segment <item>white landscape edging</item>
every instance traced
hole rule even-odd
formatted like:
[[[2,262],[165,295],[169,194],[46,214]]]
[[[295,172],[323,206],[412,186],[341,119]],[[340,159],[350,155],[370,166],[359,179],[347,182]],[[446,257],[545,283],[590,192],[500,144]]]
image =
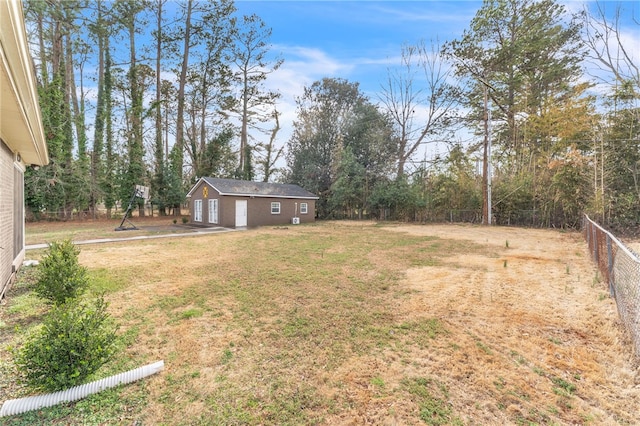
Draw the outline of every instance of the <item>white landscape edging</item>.
[[[5,401],[0,410],[0,417],[14,415],[42,408],[49,407],[65,402],[72,402],[84,398],[88,396],[119,385],[131,383],[154,374],[160,371],[164,368],[164,361],[158,361],[129,371],[82,385],[76,386],[66,390],[57,392]]]

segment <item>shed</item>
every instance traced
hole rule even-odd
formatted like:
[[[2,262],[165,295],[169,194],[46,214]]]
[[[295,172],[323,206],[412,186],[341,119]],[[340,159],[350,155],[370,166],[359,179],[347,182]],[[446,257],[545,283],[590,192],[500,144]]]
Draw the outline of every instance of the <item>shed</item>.
[[[270,183],[207,177],[202,177],[192,188],[188,193],[191,224],[205,226],[219,226],[232,228],[266,226],[315,222],[315,203],[319,197],[297,185]]]
[[[24,172],[28,165],[45,165],[49,161],[38,98],[36,79],[28,46],[21,1],[0,1],[0,300],[13,280],[25,256]]]

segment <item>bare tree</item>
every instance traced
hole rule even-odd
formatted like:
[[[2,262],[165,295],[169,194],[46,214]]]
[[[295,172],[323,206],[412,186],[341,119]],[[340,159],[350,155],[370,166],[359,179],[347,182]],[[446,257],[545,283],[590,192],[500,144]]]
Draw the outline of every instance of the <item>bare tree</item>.
[[[448,83],[451,71],[440,51],[439,45],[432,43],[429,49],[423,41],[415,45],[406,45],[402,47],[401,67],[388,70],[387,81],[383,85],[379,97],[393,121],[397,135],[397,176],[403,176],[406,164],[415,153],[420,145],[436,141],[441,134],[450,128],[451,120],[456,104],[455,88]]]
[[[623,29],[624,4],[617,3],[613,12],[606,10],[606,2],[596,2],[592,10],[585,7],[582,14],[584,21],[583,39],[588,49],[588,56],[595,68],[588,72],[599,82],[607,87],[604,106],[607,111],[604,126],[596,127],[598,136],[594,138],[593,149],[593,177],[594,197],[602,220],[611,220],[615,217],[633,217],[638,207],[636,202],[622,202],[618,200],[637,200],[640,193],[640,161],[637,131],[640,120],[637,106],[640,99],[640,66],[638,65],[637,46],[631,45]],[[637,31],[640,22],[634,19]]]
[[[257,161],[262,168],[263,172],[263,182],[268,182],[271,176],[278,171],[276,164],[278,160],[282,157],[284,150],[284,145],[279,148],[277,148],[275,144],[277,135],[280,129],[281,129],[279,119],[279,113],[276,108],[274,108],[273,117],[275,124],[271,131],[269,142],[265,143],[259,143],[257,146],[260,157]]]
[[[263,84],[269,74],[277,70],[284,61],[280,57],[269,58],[270,40],[272,31],[258,15],[243,16],[240,30],[235,33],[234,38],[235,44],[233,52],[233,59],[236,69],[235,79],[240,89],[237,111],[241,121],[239,167],[239,174],[243,179],[252,180],[253,176],[250,154],[252,149],[249,143],[249,127],[256,128],[259,122],[264,122],[271,117],[260,112],[275,104],[279,94],[265,88]]]
[[[617,83],[632,82],[636,91],[640,93],[640,68],[632,56],[630,48],[635,47],[625,45],[621,28],[621,4],[617,5],[612,18],[607,18],[604,4],[597,1],[594,15],[585,9],[583,13],[585,24],[585,35],[584,39],[590,52],[590,57],[605,71],[612,73]],[[640,22],[635,21],[636,25],[640,26]]]

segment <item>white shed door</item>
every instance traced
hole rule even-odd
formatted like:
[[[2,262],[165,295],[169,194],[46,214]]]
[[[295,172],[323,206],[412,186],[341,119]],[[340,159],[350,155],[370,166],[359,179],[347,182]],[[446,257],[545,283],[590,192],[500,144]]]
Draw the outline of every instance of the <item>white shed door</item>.
[[[235,227],[247,227],[247,200],[236,200],[236,212]]]

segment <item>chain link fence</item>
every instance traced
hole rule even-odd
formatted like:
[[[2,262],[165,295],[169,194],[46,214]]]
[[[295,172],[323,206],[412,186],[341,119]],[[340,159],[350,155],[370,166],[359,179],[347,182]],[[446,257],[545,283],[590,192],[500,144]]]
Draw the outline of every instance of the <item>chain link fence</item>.
[[[634,345],[636,356],[640,357],[640,257],[622,243],[612,234],[593,221],[587,215],[583,217],[583,233],[589,247],[592,259],[598,264],[598,268],[604,279],[608,283],[610,295],[615,298],[617,307],[622,323],[629,333]]]

